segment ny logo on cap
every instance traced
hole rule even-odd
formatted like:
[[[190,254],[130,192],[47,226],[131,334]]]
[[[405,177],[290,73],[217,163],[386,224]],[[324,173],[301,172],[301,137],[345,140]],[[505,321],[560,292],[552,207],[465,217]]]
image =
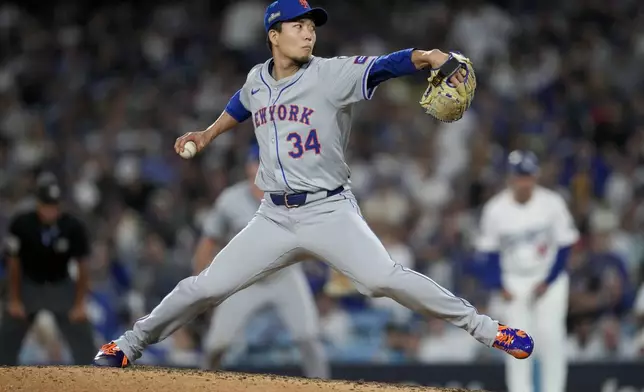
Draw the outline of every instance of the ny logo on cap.
[[[305,8],[310,8],[310,7],[307,0],[299,0],[300,5]]]

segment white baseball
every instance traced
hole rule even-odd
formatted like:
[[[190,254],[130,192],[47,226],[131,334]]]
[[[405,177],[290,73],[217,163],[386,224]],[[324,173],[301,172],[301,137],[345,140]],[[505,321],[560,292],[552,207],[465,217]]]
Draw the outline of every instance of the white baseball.
[[[179,154],[182,158],[187,159],[194,157],[197,152],[197,148],[195,143],[193,141],[189,141],[185,143],[183,151]]]

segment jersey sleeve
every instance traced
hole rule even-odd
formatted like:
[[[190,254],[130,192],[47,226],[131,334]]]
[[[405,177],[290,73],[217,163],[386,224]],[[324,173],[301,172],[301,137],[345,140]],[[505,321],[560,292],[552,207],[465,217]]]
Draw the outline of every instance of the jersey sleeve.
[[[250,118],[251,114],[246,108],[241,101],[241,96],[242,90],[240,89],[232,96],[226,106],[225,111],[239,123],[241,123]]]
[[[73,233],[73,237],[71,238],[70,251],[72,257],[79,261],[89,256],[91,252],[90,247],[90,242],[88,232],[85,226],[81,221],[75,220]]]
[[[369,73],[377,57],[375,56],[341,56],[327,59],[321,62],[319,73],[321,82],[326,90],[326,94],[333,104],[341,107],[364,100],[371,100],[376,87],[370,88],[367,87]]]
[[[576,226],[573,218],[564,199],[561,196],[557,195],[554,202],[555,226],[554,225],[555,240],[560,247],[570,246],[577,242],[579,238],[579,232]]]
[[[492,205],[488,204],[483,209],[479,227],[479,234],[475,242],[476,250],[480,252],[500,252],[500,240],[498,230],[496,229],[498,222],[496,222],[495,210]]]
[[[203,236],[212,239],[222,239],[225,237],[227,229],[227,218],[224,207],[225,203],[223,201],[224,197],[220,197],[219,199],[208,213],[203,223],[202,232]]]

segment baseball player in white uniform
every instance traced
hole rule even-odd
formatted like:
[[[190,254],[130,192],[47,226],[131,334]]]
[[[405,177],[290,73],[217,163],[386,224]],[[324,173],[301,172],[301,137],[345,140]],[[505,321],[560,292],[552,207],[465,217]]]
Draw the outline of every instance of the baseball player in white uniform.
[[[320,338],[319,321],[315,302],[306,278],[300,264],[295,264],[276,273],[237,293],[221,304],[213,313],[212,323],[204,340],[205,359],[202,368],[212,370],[218,368],[227,348],[237,334],[243,331],[246,324],[255,313],[269,306],[273,306],[300,349],[303,372],[306,377],[328,379],[330,372],[323,345]],[[206,268],[218,250],[244,228],[253,217],[259,207],[264,194],[253,182],[259,166],[259,148],[255,146],[250,149],[246,164],[246,172],[248,179],[240,182],[224,190],[203,223],[202,237],[195,254],[195,271],[197,275]],[[304,257],[290,254],[285,257]]]
[[[378,297],[388,297],[421,314],[441,318],[466,331],[484,345],[502,350],[519,359],[527,358],[533,351],[533,339],[523,331],[508,327],[477,311],[469,302],[456,296],[429,278],[396,263],[364,220],[350,186],[350,172],[345,158],[355,103],[371,99],[379,84],[389,79],[439,67],[453,58],[439,50],[424,51],[411,48],[380,56],[361,56],[322,58],[311,55],[316,41],[316,28],[327,22],[327,12],[320,8],[311,8],[306,0],[277,0],[267,7],[264,23],[273,57],[251,69],[243,86],[231,99],[220,117],[204,131],[187,133],[176,140],[175,151],[182,154],[187,141],[194,142],[200,152],[218,136],[247,120],[252,120],[260,149],[260,164],[255,183],[264,193],[264,198],[253,219],[216,256],[209,267],[196,276],[185,279],[148,315],[139,320],[117,340],[103,345],[94,359],[95,365],[123,367],[140,357],[145,347],[161,340],[208,308],[219,305],[230,296],[294,262],[281,257],[295,250],[303,250],[314,255],[351,279],[363,294]],[[450,84],[460,86],[468,75],[458,72],[448,74]]]
[[[579,235],[565,201],[560,195],[553,191],[537,185],[539,167],[536,155],[529,151],[514,151],[508,156],[509,186],[489,200],[483,207],[477,249],[487,260],[490,266],[490,285],[499,290],[506,302],[504,321],[522,328],[529,326],[535,328],[534,335],[539,347],[536,353],[540,360],[542,392],[565,392],[567,369],[565,348],[566,344],[566,321],[568,301],[569,281],[565,266],[571,247],[578,239]],[[533,360],[525,361],[506,361],[506,381],[509,392],[533,392]]]

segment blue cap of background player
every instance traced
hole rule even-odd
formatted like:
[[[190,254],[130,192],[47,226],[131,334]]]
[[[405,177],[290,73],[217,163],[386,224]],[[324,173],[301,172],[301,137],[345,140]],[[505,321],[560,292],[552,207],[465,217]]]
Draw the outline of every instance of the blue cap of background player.
[[[259,160],[259,146],[256,144],[252,144],[248,150],[246,162],[258,162]]]
[[[515,150],[510,153],[508,157],[508,164],[510,173],[517,175],[524,175],[531,176],[535,175],[539,173],[539,164],[537,156],[532,151],[520,150]]]
[[[323,9],[318,7],[314,8],[311,8],[307,0],[277,0],[269,5],[266,10],[264,19],[265,29],[267,33],[274,24],[278,22],[283,22],[293,20],[304,15],[306,15],[312,19],[316,26],[322,26],[328,21],[328,13]]]

